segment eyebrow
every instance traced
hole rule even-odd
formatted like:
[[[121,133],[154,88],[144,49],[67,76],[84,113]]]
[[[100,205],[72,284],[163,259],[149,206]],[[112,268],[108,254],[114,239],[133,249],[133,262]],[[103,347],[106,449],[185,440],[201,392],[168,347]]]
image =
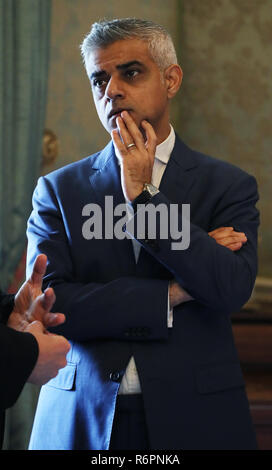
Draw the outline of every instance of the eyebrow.
[[[134,65],[137,65],[143,67],[143,64],[140,62],[136,60],[135,60],[122,64],[118,65],[115,67],[119,70],[124,70]],[[90,79],[99,78],[107,75],[107,72],[103,70],[99,71],[95,71],[90,75]]]
[[[136,60],[134,60],[129,62],[119,65],[118,64],[116,68],[119,69],[124,70],[122,69],[130,68],[128,67],[135,65],[142,66],[144,65],[140,62]]]
[[[105,71],[103,70],[101,71],[94,71],[90,76],[90,78],[91,80],[95,78],[99,78],[99,77],[107,75]]]

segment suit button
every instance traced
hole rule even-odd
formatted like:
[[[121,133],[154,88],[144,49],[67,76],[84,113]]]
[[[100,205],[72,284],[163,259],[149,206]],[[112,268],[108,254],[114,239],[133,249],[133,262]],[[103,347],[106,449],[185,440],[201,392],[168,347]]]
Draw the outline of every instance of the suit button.
[[[143,336],[150,336],[151,332],[150,328],[146,327],[144,327],[143,330]]]
[[[110,380],[114,382],[119,382],[117,383],[121,382],[122,376],[123,375],[119,372],[112,372],[110,375]]]
[[[132,327],[130,328],[124,332],[124,335],[127,337],[146,337],[151,335],[151,329],[148,327]]]

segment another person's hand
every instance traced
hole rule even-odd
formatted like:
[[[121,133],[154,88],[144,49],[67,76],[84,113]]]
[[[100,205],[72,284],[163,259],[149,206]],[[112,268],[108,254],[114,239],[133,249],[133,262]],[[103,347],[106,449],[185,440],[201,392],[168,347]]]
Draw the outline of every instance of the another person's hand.
[[[15,297],[14,309],[9,317],[7,325],[10,327],[23,332],[33,320],[40,320],[46,328],[59,325],[65,321],[65,316],[60,313],[51,313],[50,311],[55,301],[55,295],[52,288],[48,288],[42,294],[42,281],[46,271],[47,259],[46,255],[41,254],[37,256],[33,268],[32,275],[22,286]]]
[[[25,332],[31,333],[36,339],[39,349],[39,355],[35,366],[27,381],[36,385],[43,385],[58,374],[59,369],[65,367],[67,363],[66,356],[70,348],[69,342],[62,336],[53,334],[46,332],[42,323],[38,321],[34,321],[26,327]]]
[[[44,384],[57,375],[60,368],[65,367],[67,363],[66,356],[70,348],[70,344],[63,336],[51,334],[46,331],[46,328],[58,325],[65,321],[65,317],[63,314],[50,312],[55,301],[55,295],[52,288],[48,288],[42,294],[42,281],[46,271],[47,257],[44,255],[39,255],[35,261],[31,277],[23,284],[15,297],[14,309],[9,317],[7,325],[12,328],[22,332],[31,333],[35,338],[38,344],[39,352],[36,364],[30,376],[27,381],[40,386]]]

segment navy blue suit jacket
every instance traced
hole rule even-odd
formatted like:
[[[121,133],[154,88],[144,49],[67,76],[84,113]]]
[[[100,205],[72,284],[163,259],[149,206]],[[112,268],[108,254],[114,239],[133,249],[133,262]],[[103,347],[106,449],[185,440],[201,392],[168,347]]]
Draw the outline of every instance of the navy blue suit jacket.
[[[54,329],[70,340],[72,347],[68,354],[68,365],[52,380],[41,389],[30,445],[30,449],[108,449],[116,399],[121,379],[131,356],[135,358],[143,395],[151,449],[254,449],[256,445],[243,379],[233,339],[230,313],[239,310],[251,295],[257,271],[257,231],[259,215],[255,205],[258,199],[256,180],[237,167],[191,150],[176,135],[176,143],[160,185],[160,193],[153,198],[154,204],[187,203],[191,207],[190,244],[188,250],[172,251],[170,239],[139,240],[142,246],[138,262],[135,262],[131,239],[85,239],[82,234],[82,227],[86,217],[82,216],[83,207],[92,202],[104,208],[106,195],[114,195],[114,205],[124,202],[120,179],[120,172],[112,143],[108,144],[103,151],[40,178],[33,199],[33,210],[28,225],[28,269],[29,273],[38,253],[45,253],[48,258],[48,267],[44,285],[54,287],[57,299],[55,309],[67,315],[66,323]],[[233,226],[246,234],[249,241],[236,253],[216,243],[207,232],[221,226]],[[174,321],[172,330],[167,327],[168,280],[176,278],[195,300],[174,307]]]

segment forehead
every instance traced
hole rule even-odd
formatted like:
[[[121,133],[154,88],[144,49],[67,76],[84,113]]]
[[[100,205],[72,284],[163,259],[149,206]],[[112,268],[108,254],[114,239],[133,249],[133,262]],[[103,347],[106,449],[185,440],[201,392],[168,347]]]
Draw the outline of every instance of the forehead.
[[[86,66],[88,74],[92,73],[95,70],[104,70],[109,72],[114,69],[119,65],[135,61],[142,63],[147,66],[150,65],[156,65],[150,55],[147,42],[139,39],[127,39],[114,42],[106,47],[94,49],[89,55],[86,61]]]

